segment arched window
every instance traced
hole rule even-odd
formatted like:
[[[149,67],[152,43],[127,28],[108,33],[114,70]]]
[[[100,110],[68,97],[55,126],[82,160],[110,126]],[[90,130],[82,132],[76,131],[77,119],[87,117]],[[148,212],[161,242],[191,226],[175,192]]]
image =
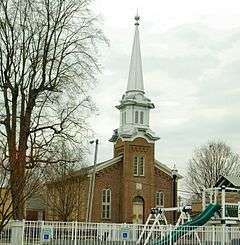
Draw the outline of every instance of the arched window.
[[[144,176],[144,157],[142,156],[134,156],[133,162],[134,176]]]
[[[140,204],[144,204],[144,201],[142,197],[140,196],[135,196],[133,199],[133,203]]]
[[[164,195],[163,191],[159,191],[157,192],[156,193],[155,199],[156,203],[156,206],[159,207],[164,207]]]
[[[139,117],[138,113],[139,115],[138,111],[135,111],[135,123],[138,123],[139,119],[137,118]]]
[[[103,189],[102,192],[102,219],[110,219],[111,217],[111,189]]]
[[[142,110],[140,113],[140,124],[144,124],[144,112]]]

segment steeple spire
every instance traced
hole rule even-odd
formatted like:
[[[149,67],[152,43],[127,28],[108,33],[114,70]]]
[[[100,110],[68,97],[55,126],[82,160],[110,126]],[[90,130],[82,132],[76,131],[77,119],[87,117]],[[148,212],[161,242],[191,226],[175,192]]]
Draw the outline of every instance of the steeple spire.
[[[139,34],[138,25],[139,27],[139,22],[140,16],[139,18],[138,12],[137,15],[135,17],[135,32],[133,45],[132,50],[130,65],[129,72],[128,83],[127,88],[127,92],[134,91],[140,91],[144,93],[143,77],[142,70],[142,64],[140,47]]]
[[[120,123],[119,128],[115,130],[110,140],[111,142],[115,142],[119,139],[126,141],[132,141],[138,137],[143,138],[152,143],[160,138],[155,134],[150,128],[149,124],[150,110],[154,108],[154,104],[146,96],[144,91],[141,54],[140,50],[139,33],[138,27],[140,18],[137,13],[135,17],[135,33],[132,51],[130,66],[128,81],[127,90],[123,95],[119,105],[115,106],[120,112]]]

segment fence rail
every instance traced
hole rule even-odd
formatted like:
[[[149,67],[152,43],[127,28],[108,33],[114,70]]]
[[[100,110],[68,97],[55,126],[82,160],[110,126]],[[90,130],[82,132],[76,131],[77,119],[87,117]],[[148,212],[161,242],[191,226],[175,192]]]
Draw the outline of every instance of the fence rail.
[[[141,240],[139,238],[145,225],[125,224],[90,223],[70,222],[51,222],[47,221],[43,222],[28,221],[22,222],[16,222],[12,221],[7,225],[0,235],[0,244],[3,245],[34,245],[32,244],[41,245],[83,245],[130,245],[137,244],[144,245],[147,237],[151,229],[150,225],[146,227]],[[240,245],[240,227],[213,226],[193,227],[182,226],[175,229],[173,226],[160,226],[152,230],[150,238],[147,244],[152,245],[196,245],[228,245]]]

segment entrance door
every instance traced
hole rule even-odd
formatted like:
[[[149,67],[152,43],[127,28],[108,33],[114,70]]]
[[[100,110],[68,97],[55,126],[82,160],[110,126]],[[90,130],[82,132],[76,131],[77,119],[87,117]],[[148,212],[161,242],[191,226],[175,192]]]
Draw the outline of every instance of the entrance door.
[[[142,197],[138,196],[133,199],[133,223],[136,224],[142,224],[143,222],[144,206],[144,202]]]

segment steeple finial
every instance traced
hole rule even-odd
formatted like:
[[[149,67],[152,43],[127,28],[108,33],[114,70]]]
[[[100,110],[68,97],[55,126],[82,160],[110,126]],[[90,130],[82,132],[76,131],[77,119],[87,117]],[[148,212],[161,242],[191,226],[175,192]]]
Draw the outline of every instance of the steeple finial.
[[[144,93],[143,77],[142,70],[141,50],[140,49],[139,30],[138,31],[139,22],[138,22],[140,18],[137,10],[137,13],[134,19],[135,19],[135,32],[133,45],[132,50],[128,79],[127,92],[134,91],[139,91]]]
[[[139,25],[139,22],[138,22],[140,18],[140,16],[138,14],[138,10],[137,8],[136,16],[133,18],[136,20],[135,25]]]

